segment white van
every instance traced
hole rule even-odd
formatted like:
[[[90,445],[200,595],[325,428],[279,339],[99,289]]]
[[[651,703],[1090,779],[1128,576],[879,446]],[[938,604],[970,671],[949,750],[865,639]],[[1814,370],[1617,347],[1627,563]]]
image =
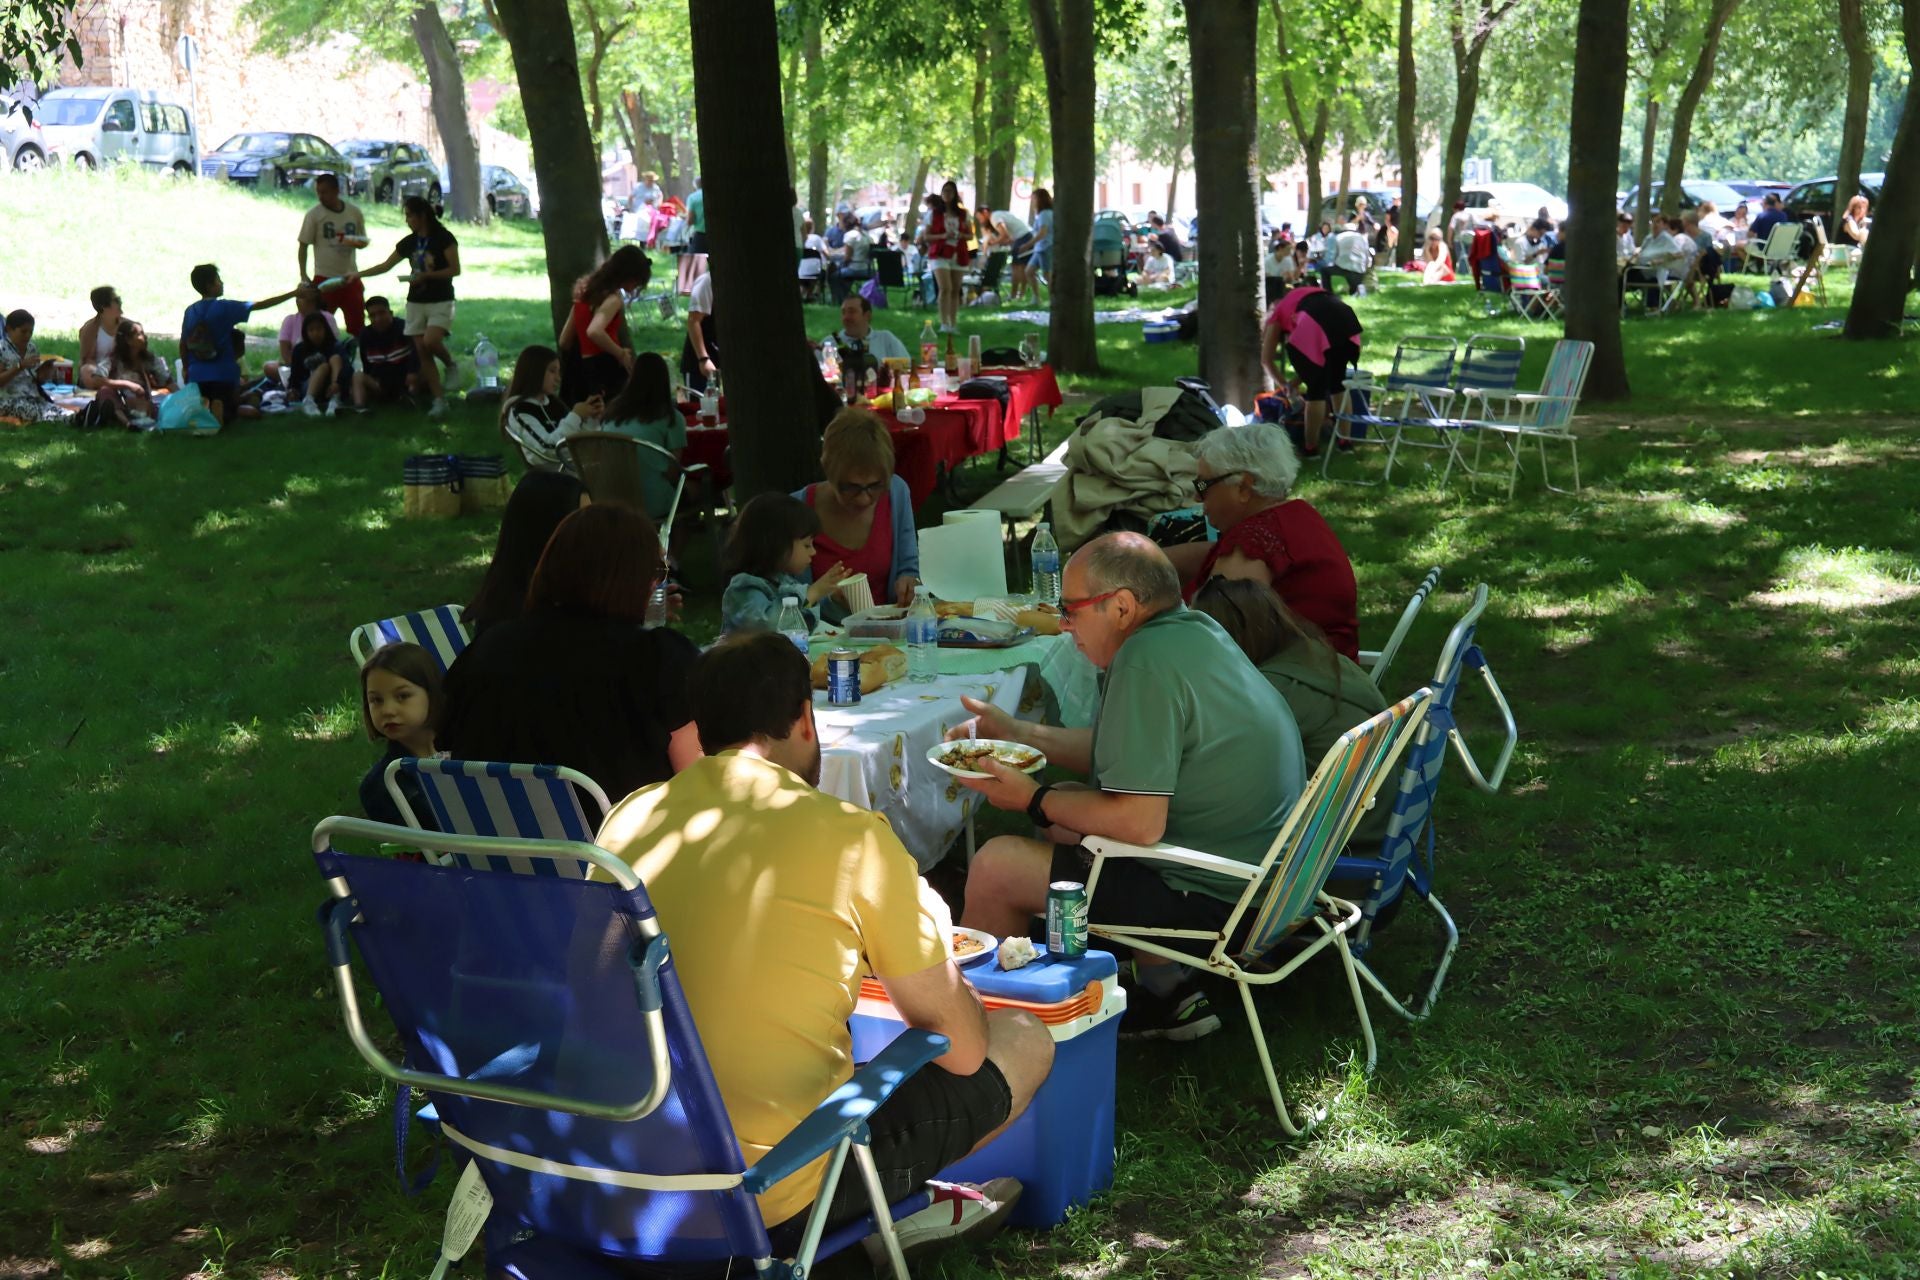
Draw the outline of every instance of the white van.
[[[37,108],[38,121],[53,155],[87,169],[111,163],[136,163],[150,169],[187,176],[198,172],[199,145],[191,109],[167,101],[154,91],[119,88],[57,89],[42,96]]]

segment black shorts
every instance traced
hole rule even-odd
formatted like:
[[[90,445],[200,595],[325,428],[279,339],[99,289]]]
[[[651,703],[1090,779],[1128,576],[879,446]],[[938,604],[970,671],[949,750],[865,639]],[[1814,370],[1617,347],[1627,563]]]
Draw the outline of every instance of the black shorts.
[[[707,233],[703,231],[692,231],[689,235],[686,247],[686,251],[691,254],[705,254],[709,252],[708,248]]]
[[[239,402],[239,388],[237,383],[224,381],[218,382],[199,381],[193,384],[198,387],[203,398],[210,406],[217,403],[222,405],[226,416],[230,418],[236,413]]]
[[[872,1152],[888,1203],[895,1203],[918,1191],[921,1185],[964,1157],[988,1135],[1008,1120],[1012,1101],[1010,1087],[997,1065],[988,1059],[974,1074],[962,1077],[930,1064],[912,1075],[868,1118]],[[871,1211],[871,1203],[861,1176],[850,1158],[842,1171],[828,1215],[828,1227],[844,1224]],[[783,1256],[796,1247],[811,1208],[770,1229],[776,1255]]]
[[[1150,866],[1136,859],[1110,859],[1105,863],[1089,904],[1089,919],[1107,925],[1139,925],[1173,929],[1217,930],[1224,924],[1236,904],[1198,891],[1182,891],[1171,886]],[[1091,869],[1091,854],[1080,845],[1055,844],[1049,871],[1049,882],[1068,881],[1085,883]],[[1213,945],[1203,940],[1163,940],[1171,948],[1205,956]]]
[[[407,383],[411,370],[405,367],[395,368],[384,366],[376,366],[365,371],[367,377],[375,384],[383,398],[393,400],[404,398],[408,393]]]

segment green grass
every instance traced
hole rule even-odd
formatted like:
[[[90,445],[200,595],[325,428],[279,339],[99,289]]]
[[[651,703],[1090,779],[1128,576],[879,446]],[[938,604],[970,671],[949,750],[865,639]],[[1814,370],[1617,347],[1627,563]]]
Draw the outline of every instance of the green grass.
[[[1913,1079],[1920,997],[1920,873],[1907,847],[1920,719],[1920,448],[1892,380],[1912,346],[1826,346],[1796,313],[1631,322],[1629,364],[1643,398],[1588,431],[1581,501],[1551,500],[1524,480],[1516,502],[1415,479],[1385,491],[1304,482],[1354,555],[1367,634],[1378,636],[1431,563],[1448,575],[1402,654],[1399,676],[1417,680],[1477,580],[1495,589],[1480,639],[1515,705],[1524,739],[1503,795],[1472,794],[1450,766],[1440,804],[1442,887],[1465,937],[1437,1017],[1412,1031],[1380,1017],[1382,1065],[1308,1142],[1281,1142],[1239,1021],[1197,1046],[1122,1049],[1115,1188],[1055,1233],[1006,1235],[982,1255],[927,1262],[923,1277],[1876,1277],[1920,1276],[1920,1116]],[[12,962],[0,991],[0,1274],[138,1277],[422,1274],[432,1261],[445,1189],[408,1201],[392,1186],[389,1101],[341,1035],[310,913],[321,895],[304,846],[317,817],[353,808],[355,783],[378,751],[358,735],[347,628],[406,606],[466,598],[492,544],[488,523],[401,521],[397,465],[409,451],[496,448],[485,416],[459,408],[445,425],[397,415],[329,422],[280,419],[193,441],[37,428],[0,434],[0,874]],[[38,256],[9,259],[6,290],[51,290],[89,259],[149,314],[171,313],[190,262],[216,256],[237,286],[291,260],[291,204],[214,192],[201,218],[140,217],[168,234],[147,259],[78,237],[91,216],[36,214]],[[1262,1005],[1291,1096],[1322,1094],[1347,1070],[1355,1036],[1338,977],[1324,964]],[[544,287],[534,235],[511,226],[471,237],[490,257],[463,280],[463,306],[506,346],[538,332]],[[1360,304],[1376,352],[1398,331],[1473,332],[1466,295],[1396,288]],[[1377,966],[1402,991],[1424,971],[1434,933],[1412,907],[1381,940]],[[1192,349],[1141,348],[1132,326],[1107,327],[1103,352],[1122,378],[1164,380]],[[23,196],[83,190],[0,181],[0,216]],[[1469,690],[1460,709],[1469,736],[1484,737],[1485,708]],[[963,501],[994,481],[983,459],[959,477]],[[700,597],[688,629],[710,634],[714,601]],[[1804,395],[1767,394],[1780,379],[1810,380]]]

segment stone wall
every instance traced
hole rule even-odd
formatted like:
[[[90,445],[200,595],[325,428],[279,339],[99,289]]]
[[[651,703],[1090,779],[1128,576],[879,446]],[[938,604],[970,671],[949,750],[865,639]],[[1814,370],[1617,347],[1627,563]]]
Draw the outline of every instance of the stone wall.
[[[243,15],[243,0],[80,0],[73,19],[85,56],[81,67],[65,66],[59,83],[68,87],[114,85],[156,90],[194,108],[204,149],[211,150],[230,135],[247,129],[312,132],[335,143],[350,137],[379,137],[418,142],[443,159],[424,77],[406,65],[375,57],[345,32],[290,55],[254,50],[256,29]],[[504,164],[531,180],[526,144],[481,123],[479,128],[482,162]],[[175,55],[175,44],[181,34],[193,34],[201,50],[193,87]]]

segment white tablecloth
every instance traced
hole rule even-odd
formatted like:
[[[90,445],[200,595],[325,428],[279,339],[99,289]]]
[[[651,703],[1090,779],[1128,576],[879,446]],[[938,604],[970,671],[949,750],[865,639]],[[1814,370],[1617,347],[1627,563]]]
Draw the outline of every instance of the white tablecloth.
[[[829,706],[824,690],[814,694],[815,718],[822,746],[821,790],[884,815],[923,871],[936,864],[962,831],[968,808],[981,802],[979,796],[924,759],[928,749],[943,739],[947,729],[969,718],[959,699],[963,693],[1011,711],[1018,707],[1026,677],[1024,670],[942,676],[925,685],[902,680],[864,697],[861,703],[848,707]]]
[[[970,673],[1031,667],[1039,680],[1029,680],[1021,712],[1026,719],[1042,718],[1037,709],[1045,706],[1047,722],[1078,728],[1091,726],[1098,699],[1097,669],[1079,652],[1070,635],[1038,636],[1004,649],[940,649],[942,673]]]

